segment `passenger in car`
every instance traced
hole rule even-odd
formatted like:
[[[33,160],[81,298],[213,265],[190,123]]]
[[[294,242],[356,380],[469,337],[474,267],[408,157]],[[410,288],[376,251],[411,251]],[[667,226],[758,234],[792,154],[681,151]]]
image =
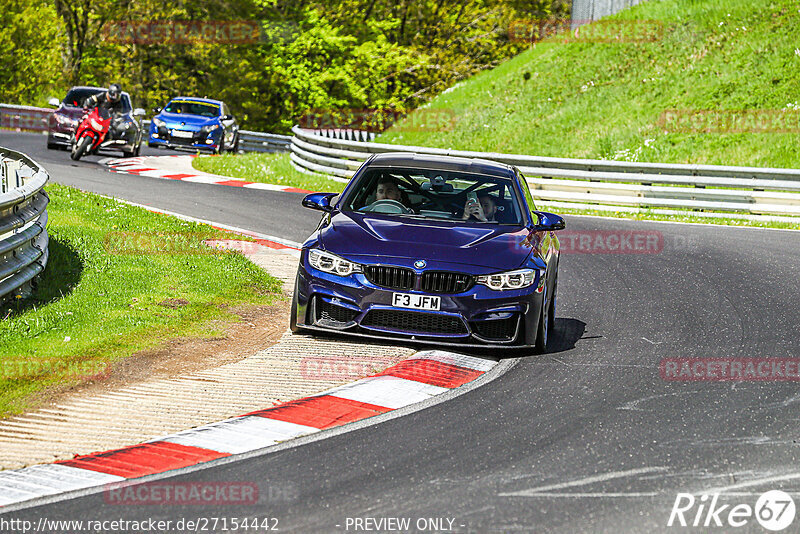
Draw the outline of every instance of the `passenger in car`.
[[[470,218],[474,218],[481,221],[488,222],[496,222],[497,207],[497,203],[493,196],[487,194],[483,194],[478,197],[479,202],[477,203],[470,199],[466,202],[462,219],[466,220]]]

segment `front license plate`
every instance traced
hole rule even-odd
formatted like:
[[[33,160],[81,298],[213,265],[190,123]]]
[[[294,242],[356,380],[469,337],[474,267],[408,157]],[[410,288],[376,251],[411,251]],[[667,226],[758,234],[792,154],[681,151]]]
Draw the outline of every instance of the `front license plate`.
[[[172,136],[182,138],[192,138],[194,134],[192,131],[191,131],[172,130]]]
[[[435,296],[397,293],[393,293],[393,298],[392,305],[396,307],[424,310],[439,311],[441,303],[441,297]]]

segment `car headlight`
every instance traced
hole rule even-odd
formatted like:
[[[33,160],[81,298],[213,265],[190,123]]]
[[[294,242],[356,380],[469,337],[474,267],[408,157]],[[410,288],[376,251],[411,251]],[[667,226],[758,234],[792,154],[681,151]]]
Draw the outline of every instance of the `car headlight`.
[[[507,272],[488,275],[476,276],[476,283],[484,285],[495,291],[523,289],[530,286],[536,281],[536,270],[532,269],[522,269]]]
[[[211,125],[203,126],[200,130],[205,133],[210,133],[214,131],[220,127],[218,124],[213,124],[215,125]]]
[[[309,262],[312,267],[321,271],[342,276],[349,276],[350,274],[363,272],[362,265],[351,262],[333,254],[315,249],[309,250]]]
[[[153,118],[152,121],[155,126],[161,128],[166,127],[166,122],[158,118]]]
[[[63,126],[74,127],[76,126],[78,121],[65,116],[60,115],[55,113],[55,118],[58,123]]]

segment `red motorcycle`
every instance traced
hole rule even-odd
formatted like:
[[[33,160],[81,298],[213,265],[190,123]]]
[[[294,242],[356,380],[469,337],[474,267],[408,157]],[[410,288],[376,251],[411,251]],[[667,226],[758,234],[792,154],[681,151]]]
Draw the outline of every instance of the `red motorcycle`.
[[[111,114],[109,110],[104,108],[96,107],[84,115],[76,131],[72,141],[71,154],[71,159],[78,161],[82,156],[95,152],[103,141],[109,131],[111,123]]]

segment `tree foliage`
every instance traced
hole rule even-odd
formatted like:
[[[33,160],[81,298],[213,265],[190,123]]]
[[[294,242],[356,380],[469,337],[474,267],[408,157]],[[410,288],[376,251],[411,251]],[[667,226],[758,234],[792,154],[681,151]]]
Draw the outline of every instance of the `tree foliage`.
[[[32,31],[26,53],[30,59],[22,59],[38,91],[18,87],[4,88],[3,100],[29,103],[42,100],[41,88],[57,87],[62,92],[75,83],[103,85],[116,81],[132,94],[138,107],[162,106],[168,98],[179,94],[215,97],[225,100],[247,128],[284,132],[304,115],[330,109],[389,109],[403,112],[415,108],[459,80],[498,63],[517,53],[525,44],[509,41],[508,28],[515,19],[564,12],[563,0],[228,0],[210,3],[190,0],[172,4],[153,0],[33,0],[25,5],[20,0],[0,0],[15,7],[15,13],[28,13],[27,18],[0,14],[19,36]],[[170,23],[208,21],[256,21],[261,35],[251,42],[238,43],[204,39],[194,42],[113,38],[129,23]],[[1,51],[18,42],[17,37],[0,37]],[[25,26],[33,12],[43,24]],[[53,57],[63,59],[59,68],[54,68]]]

